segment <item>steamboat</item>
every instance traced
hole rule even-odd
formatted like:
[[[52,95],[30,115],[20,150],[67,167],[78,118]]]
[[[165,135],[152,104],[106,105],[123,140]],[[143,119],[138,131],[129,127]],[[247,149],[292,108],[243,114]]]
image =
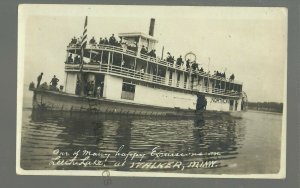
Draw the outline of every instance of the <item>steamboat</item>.
[[[52,85],[31,83],[29,89],[34,92],[33,109],[79,112],[92,112],[104,114],[115,114],[136,115],[190,117],[196,116],[199,117],[205,114],[216,114],[221,113],[234,114],[246,110],[247,106],[247,97],[245,93],[242,89],[242,83],[235,80],[234,77],[226,78],[225,73],[221,76],[217,74],[211,74],[200,69],[196,61],[196,55],[191,52],[176,60],[170,55],[165,59],[156,56],[155,47],[158,41],[154,36],[155,19],[151,19],[148,34],[139,32],[123,33],[119,33],[120,42],[116,40],[113,35],[109,40],[102,39],[97,43],[94,38],[87,42],[87,16],[85,22],[83,35],[80,39],[73,38],[66,50],[65,73],[64,85],[62,85],[58,88],[54,77]]]

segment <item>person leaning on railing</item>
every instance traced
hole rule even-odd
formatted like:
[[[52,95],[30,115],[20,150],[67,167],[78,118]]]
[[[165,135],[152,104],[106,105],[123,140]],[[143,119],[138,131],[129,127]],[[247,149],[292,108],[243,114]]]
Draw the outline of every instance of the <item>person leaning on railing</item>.
[[[112,35],[109,39],[109,44],[111,45],[115,45],[116,43],[116,37],[115,39],[114,34],[112,34]]]
[[[81,62],[80,63],[80,58],[78,54],[74,59],[74,64],[80,64]]]
[[[67,63],[73,63],[73,60],[72,55],[71,53],[68,57]]]
[[[156,56],[155,49],[154,49],[152,50],[147,54],[151,57],[156,58]]]
[[[182,66],[183,62],[183,61],[181,54],[179,58],[177,58],[176,63],[178,66]]]
[[[97,44],[95,38],[93,36],[91,40],[90,38],[89,44],[94,45],[96,45]]]
[[[77,42],[76,36],[75,38],[74,36],[71,40],[71,43],[70,41],[69,46],[75,45]]]
[[[173,66],[175,59],[174,61],[174,56],[171,56],[170,52],[166,53],[168,54],[168,56],[166,60],[169,64],[170,62],[170,66]]]
[[[104,39],[101,37],[100,36],[99,43],[100,44],[104,44]]]
[[[146,55],[148,53],[144,45],[142,45],[142,47],[140,51],[141,54]]]
[[[186,70],[189,70],[190,68],[190,60],[189,58],[186,62]]]
[[[140,76],[142,80],[144,76],[144,74],[145,70],[144,72],[144,66],[142,66],[140,70]]]
[[[57,79],[55,74],[54,76],[50,82],[51,86],[51,89],[54,90],[59,90],[57,89],[57,85],[59,81],[58,77]]]
[[[109,43],[108,39],[107,38],[106,36],[104,39],[104,43],[102,44],[108,45]]]

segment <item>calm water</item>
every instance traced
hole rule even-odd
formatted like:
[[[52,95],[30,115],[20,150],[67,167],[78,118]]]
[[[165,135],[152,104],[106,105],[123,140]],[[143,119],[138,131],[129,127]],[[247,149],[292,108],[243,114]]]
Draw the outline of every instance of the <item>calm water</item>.
[[[282,118],[281,114],[268,113],[249,111],[243,114],[242,119],[194,120],[167,119],[147,118],[136,118],[104,116],[92,116],[87,114],[53,113],[36,113],[26,107],[23,111],[22,139],[21,150],[21,168],[29,170],[71,169],[74,170],[96,170],[106,168],[123,171],[149,171],[150,169],[130,169],[128,165],[121,167],[112,166],[115,162],[122,161],[121,157],[116,157],[112,155],[124,144],[123,152],[149,153],[156,145],[161,147],[157,150],[172,153],[181,152],[185,153],[214,152],[219,152],[220,156],[204,156],[205,160],[217,160],[219,165],[215,168],[191,168],[183,170],[173,169],[160,170],[152,169],[152,171],[186,173],[240,174],[267,173],[277,173],[280,167],[281,122]],[[78,150],[88,150],[94,152],[102,152],[112,154],[105,167],[63,166],[51,166],[49,163],[53,157],[53,151],[58,149],[65,152],[72,153]],[[197,160],[197,157],[177,157],[175,161],[180,161],[186,163],[190,161]],[[166,161],[166,159],[153,159],[149,157],[145,157],[142,161]],[[62,158],[68,159],[67,155]]]

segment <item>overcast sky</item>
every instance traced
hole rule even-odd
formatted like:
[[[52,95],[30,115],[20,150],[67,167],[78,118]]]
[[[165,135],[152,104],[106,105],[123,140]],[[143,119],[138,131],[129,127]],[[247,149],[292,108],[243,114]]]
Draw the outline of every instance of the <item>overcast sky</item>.
[[[24,63],[24,84],[35,81],[40,72],[44,72],[43,81],[49,82],[54,74],[62,81],[58,84],[64,84],[64,62],[66,58],[66,47],[73,36],[79,37],[83,31],[85,15],[88,15],[88,35],[89,39],[94,35],[98,43],[99,37],[109,37],[112,33],[129,32],[141,32],[148,33],[150,18],[156,18],[154,37],[159,40],[156,48],[157,55],[161,56],[162,46],[176,58],[191,51],[197,55],[197,61],[205,70],[209,68],[211,72],[215,70],[226,71],[226,75],[235,74],[235,78],[243,83],[243,90],[247,93],[249,101],[268,101],[283,102],[286,72],[287,52],[287,11],[282,8],[255,8],[179,7],[107,6],[49,6],[24,6],[20,16],[23,20],[19,22],[19,55],[20,63]]]

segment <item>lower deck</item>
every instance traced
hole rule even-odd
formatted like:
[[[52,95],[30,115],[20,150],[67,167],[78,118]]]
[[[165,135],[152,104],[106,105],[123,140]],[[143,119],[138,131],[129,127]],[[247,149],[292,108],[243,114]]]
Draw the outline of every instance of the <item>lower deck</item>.
[[[94,73],[84,73],[83,77],[85,84],[84,95],[93,98],[102,98],[115,101],[132,103],[135,104],[148,105],[169,108],[173,109],[194,110],[232,111],[239,111],[243,110],[243,102],[241,98],[235,97],[229,97],[204,93],[199,93],[172,88],[172,89],[144,82],[139,82],[135,80],[116,76],[114,75]],[[78,88],[78,72],[66,72],[65,85],[64,92],[70,94],[79,95]]]

